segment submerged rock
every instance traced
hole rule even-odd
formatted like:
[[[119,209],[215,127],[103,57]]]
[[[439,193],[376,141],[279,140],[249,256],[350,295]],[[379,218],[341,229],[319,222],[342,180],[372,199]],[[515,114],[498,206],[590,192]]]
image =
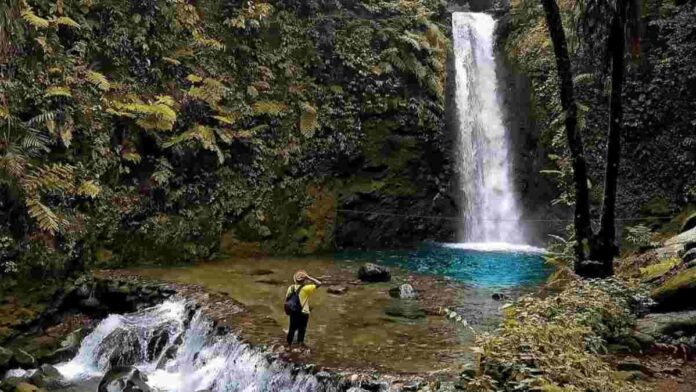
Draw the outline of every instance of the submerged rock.
[[[389,290],[389,295],[394,298],[408,299],[412,299],[417,297],[416,291],[414,289],[410,284],[402,284],[401,286],[393,288]]]
[[[269,269],[256,269],[251,272],[251,275],[256,276],[270,275],[274,273],[274,271]]]
[[[327,290],[328,293],[337,295],[341,295],[345,294],[348,290],[348,288],[344,286],[329,286]]]
[[[358,277],[361,281],[368,282],[387,282],[391,280],[391,274],[389,268],[375,264],[371,263],[367,263],[360,267],[358,271]]]
[[[501,293],[495,293],[490,297],[494,300],[497,301],[505,301],[510,299],[510,297],[505,294]]]
[[[408,319],[418,319],[426,317],[426,313],[424,309],[422,309],[416,301],[394,301],[385,309],[385,313],[390,316]]]
[[[149,392],[152,390],[146,383],[147,377],[134,367],[130,366],[128,367],[114,367],[106,373],[100,382],[98,387],[97,392]]]
[[[661,285],[652,291],[651,296],[657,303],[660,310],[682,310],[693,309],[696,305],[693,300],[696,293],[696,269],[691,268],[678,273],[666,281]]]

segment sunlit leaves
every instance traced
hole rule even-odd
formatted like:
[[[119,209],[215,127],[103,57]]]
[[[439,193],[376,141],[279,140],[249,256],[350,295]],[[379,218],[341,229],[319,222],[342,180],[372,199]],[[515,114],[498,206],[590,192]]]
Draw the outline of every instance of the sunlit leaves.
[[[87,81],[98,88],[103,91],[110,91],[111,85],[106,76],[98,72],[91,70],[87,72],[86,77]]]
[[[36,221],[40,229],[44,230],[52,234],[59,231],[62,221],[50,208],[43,204],[41,202],[38,198],[28,198],[26,202],[29,215],[31,217]]]
[[[172,131],[177,118],[177,114],[174,109],[176,103],[171,96],[158,96],[154,102],[150,103],[143,103],[137,99],[135,102],[122,102],[114,101],[110,102],[112,107],[107,110],[110,114],[136,119],[136,124],[146,130]]]
[[[281,102],[273,101],[260,101],[252,104],[253,113],[256,115],[260,115],[279,116],[285,113],[288,109],[287,105]]]
[[[77,194],[82,196],[89,197],[93,199],[97,197],[101,191],[100,185],[96,182],[92,180],[88,180],[82,182],[77,189]]]
[[[60,96],[65,97],[73,97],[69,88],[65,86],[51,86],[46,89],[44,95],[46,97],[56,97]]]
[[[318,125],[318,119],[317,110],[313,106],[308,103],[303,103],[301,107],[301,113],[299,127],[302,134],[308,137],[311,137]]]
[[[37,15],[36,15],[31,7],[27,7],[21,12],[21,16],[23,20],[33,27],[39,29],[47,29],[50,25],[50,21]]]
[[[68,17],[62,16],[52,20],[52,23],[54,23],[58,25],[66,26],[74,28],[80,28],[80,26],[77,22],[70,18]]]

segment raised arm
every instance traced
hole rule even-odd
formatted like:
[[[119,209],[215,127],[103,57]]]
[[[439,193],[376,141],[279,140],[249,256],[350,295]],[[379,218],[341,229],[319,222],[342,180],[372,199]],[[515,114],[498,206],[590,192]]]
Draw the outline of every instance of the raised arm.
[[[307,278],[313,282],[316,286],[317,287],[318,287],[322,286],[322,282],[315,278],[308,275],[307,274]]]

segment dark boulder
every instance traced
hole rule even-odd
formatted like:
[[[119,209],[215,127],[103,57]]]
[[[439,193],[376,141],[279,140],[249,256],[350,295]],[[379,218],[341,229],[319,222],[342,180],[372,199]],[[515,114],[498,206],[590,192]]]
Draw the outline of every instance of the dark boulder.
[[[100,382],[98,387],[97,392],[149,392],[153,390],[146,384],[147,377],[134,367],[128,366],[126,367],[114,367],[106,373]]]
[[[13,352],[10,350],[0,346],[0,374],[3,374],[6,370],[10,368],[10,366],[13,356]]]
[[[25,369],[35,368],[37,364],[36,359],[32,355],[21,349],[14,350],[13,363],[12,367],[17,367]]]
[[[692,213],[689,217],[688,216],[682,225],[680,229],[680,233],[685,232],[692,229],[696,227],[696,213]]]
[[[371,263],[367,263],[360,267],[358,271],[358,277],[361,281],[368,282],[387,282],[391,280],[391,275],[390,270],[386,267]]]
[[[696,341],[696,311],[686,311],[688,312],[659,313],[650,314],[643,318],[637,320],[636,332],[634,336],[641,336],[646,341],[651,338],[658,342],[665,343],[681,343],[689,345],[695,348],[694,342]]]
[[[166,326],[163,326],[154,332],[147,345],[147,357],[149,361],[151,361],[159,357],[165,348],[170,338],[170,333]]]
[[[106,358],[110,367],[117,367],[130,366],[135,364],[141,359],[143,355],[140,343],[137,335],[134,331],[123,328],[117,328],[106,337],[102,341],[97,349],[97,356],[101,358]]]
[[[693,299],[696,295],[696,269],[692,268],[681,271],[670,278],[652,291],[651,296],[657,303],[657,309],[661,311],[670,311],[687,310],[696,308],[696,304]]]
[[[502,293],[494,293],[491,297],[493,300],[498,301],[505,301],[510,299],[511,298],[507,295]]]
[[[54,367],[44,363],[30,378],[31,383],[46,390],[54,390],[66,387],[68,384],[59,371]]]
[[[682,257],[682,261],[685,263],[688,263],[692,261],[696,260],[696,248],[688,250]]]

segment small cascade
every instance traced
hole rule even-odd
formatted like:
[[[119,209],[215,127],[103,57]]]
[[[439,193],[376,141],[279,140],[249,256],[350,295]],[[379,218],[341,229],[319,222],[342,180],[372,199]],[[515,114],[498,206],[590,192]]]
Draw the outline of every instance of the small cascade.
[[[153,390],[162,391],[192,392],[197,391],[288,391],[307,392],[320,390],[318,380],[312,375],[294,371],[291,366],[281,361],[270,361],[265,355],[242,342],[233,334],[217,334],[210,320],[198,312],[188,321],[189,309],[183,301],[167,301],[159,305],[128,315],[111,315],[102,321],[92,333],[85,338],[76,357],[68,362],[56,366],[63,376],[75,384],[101,377],[110,369],[120,366],[134,366],[147,377],[147,383]]]
[[[475,243],[500,243],[523,244],[525,240],[524,230],[520,222],[520,216],[510,175],[510,171],[507,130],[504,125],[500,102],[497,93],[496,65],[493,51],[495,20],[489,15],[482,13],[456,12],[452,16],[456,82],[456,103],[459,128],[458,141],[458,169],[464,201],[463,224],[460,230],[460,241]]]

